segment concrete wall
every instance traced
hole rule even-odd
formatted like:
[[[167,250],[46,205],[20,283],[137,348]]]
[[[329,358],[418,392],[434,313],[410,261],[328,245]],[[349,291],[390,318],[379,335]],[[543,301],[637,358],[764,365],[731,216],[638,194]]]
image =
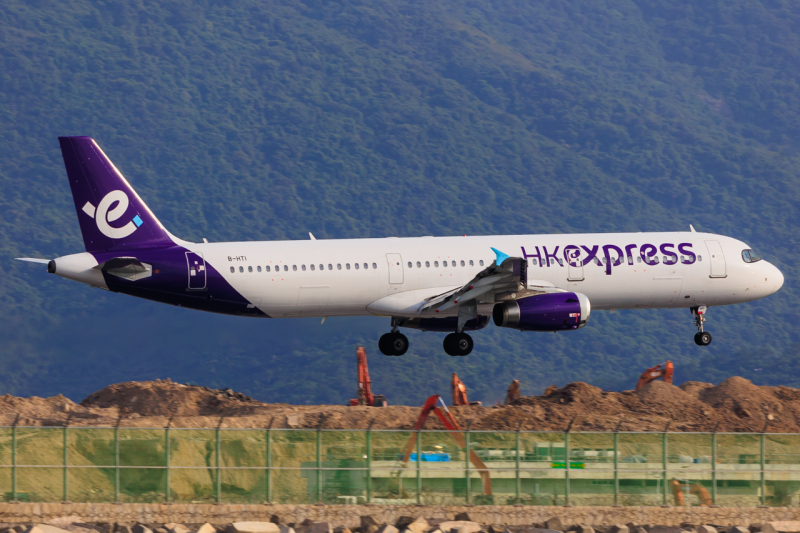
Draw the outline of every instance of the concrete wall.
[[[452,506],[308,505],[250,505],[138,504],[0,503],[0,523],[41,523],[71,517],[73,522],[166,523],[173,522],[187,524],[209,522],[219,524],[248,520],[268,521],[271,515],[278,515],[283,523],[300,522],[308,518],[318,521],[329,521],[333,526],[342,525],[356,528],[360,523],[360,516],[371,515],[379,522],[394,523],[399,516],[453,519],[456,513],[467,511],[473,520],[484,524],[531,525],[557,516],[565,524],[611,525],[617,523],[657,524],[678,526],[682,521],[696,524],[745,525],[763,522],[800,520],[800,508],[676,507],[561,507],[539,506]]]

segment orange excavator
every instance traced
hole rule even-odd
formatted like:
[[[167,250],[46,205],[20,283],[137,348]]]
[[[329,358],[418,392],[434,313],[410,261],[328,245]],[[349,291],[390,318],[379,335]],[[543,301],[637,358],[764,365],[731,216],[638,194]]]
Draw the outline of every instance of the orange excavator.
[[[469,402],[466,387],[462,380],[458,377],[456,373],[452,373],[451,387],[453,406],[464,406],[468,405],[473,406],[479,406],[483,404],[479,401]]]
[[[684,506],[686,502],[685,503],[684,493],[695,494],[700,501],[701,506],[708,506],[712,504],[712,499],[707,489],[698,483],[692,483],[687,480],[672,479],[671,486],[676,506]]]
[[[672,362],[668,360],[666,363],[660,364],[646,370],[642,373],[637,383],[635,390],[639,390],[646,385],[655,380],[661,378],[667,383],[672,384],[673,380],[674,366]]]
[[[491,499],[492,493],[492,486],[488,468],[473,450],[467,450],[466,441],[462,430],[439,395],[433,395],[426,400],[414,429],[415,431],[423,429],[431,411],[437,416],[460,448],[468,452],[469,459],[479,473],[482,480],[483,493],[486,499]],[[407,464],[417,443],[417,434],[412,434],[408,442],[405,453],[402,459],[402,463]],[[424,457],[417,457],[417,461],[424,460]]]
[[[357,355],[358,381],[357,398],[351,399],[349,403],[350,406],[365,406],[386,407],[389,403],[384,395],[373,395],[371,388],[371,381],[368,370],[366,354],[364,347],[359,346],[356,351]]]

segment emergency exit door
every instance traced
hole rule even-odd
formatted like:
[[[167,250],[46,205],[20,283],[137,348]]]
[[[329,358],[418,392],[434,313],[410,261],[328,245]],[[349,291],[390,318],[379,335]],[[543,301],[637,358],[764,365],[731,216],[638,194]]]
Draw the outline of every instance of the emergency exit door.
[[[401,254],[386,254],[389,276],[389,284],[402,284],[404,281],[404,275]]]

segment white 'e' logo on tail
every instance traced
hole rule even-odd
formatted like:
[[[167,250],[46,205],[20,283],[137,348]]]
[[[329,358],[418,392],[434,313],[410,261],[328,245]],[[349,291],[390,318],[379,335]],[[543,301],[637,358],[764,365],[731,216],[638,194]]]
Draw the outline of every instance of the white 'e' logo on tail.
[[[125,213],[129,205],[129,200],[126,194],[120,190],[115,190],[108,193],[100,202],[96,209],[89,201],[84,205],[82,209],[86,214],[95,219],[99,231],[109,238],[120,239],[127,237],[133,233],[142,223],[141,219],[137,214],[134,219],[118,229],[108,224],[117,220]],[[109,212],[109,208],[117,201],[117,206]]]

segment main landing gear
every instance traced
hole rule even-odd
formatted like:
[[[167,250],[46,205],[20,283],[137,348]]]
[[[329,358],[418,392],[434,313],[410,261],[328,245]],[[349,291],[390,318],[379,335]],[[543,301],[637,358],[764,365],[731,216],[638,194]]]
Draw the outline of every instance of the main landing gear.
[[[468,334],[461,332],[459,333],[451,333],[446,336],[443,342],[443,346],[446,353],[451,356],[466,356],[473,350],[473,340]]]
[[[692,314],[694,317],[694,323],[698,329],[698,331],[694,337],[695,343],[700,346],[708,346],[712,340],[711,334],[703,331],[703,324],[705,321],[705,315],[707,310],[707,306],[691,307]]]
[[[381,336],[379,342],[379,349],[384,355],[391,356],[400,356],[406,353],[409,347],[409,342],[406,336],[398,331],[398,326],[395,319],[392,317],[392,331]]]

